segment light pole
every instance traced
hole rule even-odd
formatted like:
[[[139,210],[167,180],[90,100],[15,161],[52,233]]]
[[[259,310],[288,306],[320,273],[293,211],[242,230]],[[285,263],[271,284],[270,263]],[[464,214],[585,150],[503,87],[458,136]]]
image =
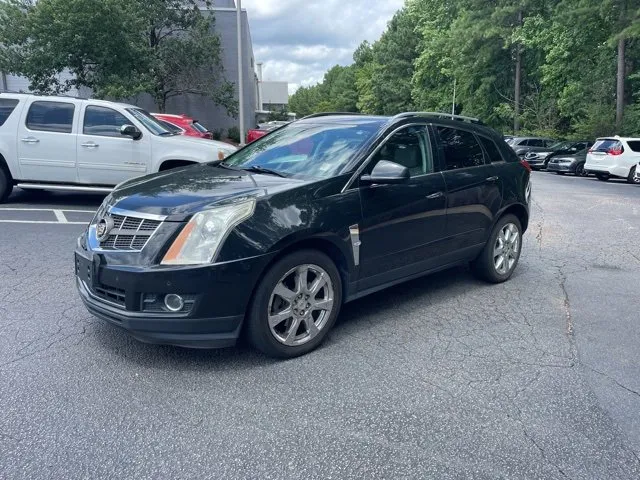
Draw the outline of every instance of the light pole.
[[[240,143],[242,146],[245,142],[244,121],[244,96],[243,73],[242,31],[241,0],[236,0],[237,8],[237,38],[238,60],[238,94],[239,100],[238,104],[239,110],[239,125]]]

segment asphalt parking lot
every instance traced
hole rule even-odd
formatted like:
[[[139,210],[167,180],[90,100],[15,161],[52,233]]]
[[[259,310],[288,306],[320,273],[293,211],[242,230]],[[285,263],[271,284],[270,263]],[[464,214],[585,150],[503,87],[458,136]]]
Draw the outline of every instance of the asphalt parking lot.
[[[15,191],[8,204],[0,206],[0,479],[90,478],[640,478],[640,188],[620,182],[608,182],[536,172],[534,177],[534,207],[521,262],[511,282],[491,287],[474,279],[464,267],[398,286],[347,305],[324,347],[302,358],[284,362],[270,360],[244,347],[214,351],[196,351],[142,344],[87,314],[74,289],[72,253],[76,238],[102,199],[96,196]]]

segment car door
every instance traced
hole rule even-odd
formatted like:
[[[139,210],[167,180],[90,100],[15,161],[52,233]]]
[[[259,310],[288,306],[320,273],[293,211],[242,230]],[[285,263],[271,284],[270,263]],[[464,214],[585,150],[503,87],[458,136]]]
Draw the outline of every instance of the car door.
[[[20,122],[18,129],[18,158],[22,180],[68,183],[77,182],[76,165],[76,141],[77,133],[74,127],[75,116],[79,113],[73,101],[66,102],[61,100],[40,100],[36,98],[31,100],[25,109],[24,121]]]
[[[135,122],[113,108],[87,103],[83,108],[77,146],[78,170],[78,179],[80,183],[96,185],[114,185],[131,178],[142,175],[148,172],[151,158],[151,145],[149,135],[144,135],[136,141],[130,137],[121,135],[120,130],[123,125],[135,125]]]
[[[411,177],[406,183],[391,185],[364,185],[359,187],[363,214],[362,222],[359,226],[360,254],[359,290],[364,290],[437,267],[445,247],[446,225],[446,194],[444,180],[441,173],[437,171],[426,125],[414,125],[401,128],[391,135],[379,148],[363,172],[368,174],[380,160],[393,161],[409,168]]]
[[[486,241],[502,202],[502,184],[498,170],[490,161],[489,154],[480,145],[480,137],[462,127],[458,128],[433,125],[438,145],[438,149],[447,191],[447,231],[453,260],[465,259],[482,247]],[[498,151],[497,156],[495,161],[503,161]]]

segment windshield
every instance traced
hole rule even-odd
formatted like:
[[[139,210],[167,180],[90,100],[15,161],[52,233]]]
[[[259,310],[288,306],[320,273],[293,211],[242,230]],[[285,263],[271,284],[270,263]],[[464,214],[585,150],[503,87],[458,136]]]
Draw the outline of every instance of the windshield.
[[[166,121],[160,119],[156,119],[159,123],[169,131],[174,134],[178,135],[182,133],[182,129]]]
[[[136,108],[127,108],[127,111],[132,115],[149,131],[154,135],[174,135],[174,133],[169,130],[164,126],[160,122],[160,121],[144,110]]]
[[[241,150],[225,161],[225,165],[245,169],[249,169],[257,167],[270,170],[286,176],[294,176],[318,178],[329,178],[339,173],[354,155],[380,128],[377,124],[360,125],[340,124],[305,124],[292,124],[258,140]]]

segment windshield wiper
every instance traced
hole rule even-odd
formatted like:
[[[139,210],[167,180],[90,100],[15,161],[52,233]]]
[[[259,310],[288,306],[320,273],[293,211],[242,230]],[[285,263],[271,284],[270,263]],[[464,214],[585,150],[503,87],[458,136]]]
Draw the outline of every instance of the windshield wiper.
[[[243,170],[251,172],[258,173],[274,175],[284,178],[287,178],[287,175],[283,173],[267,168],[260,166],[252,166],[248,167],[239,167]]]

